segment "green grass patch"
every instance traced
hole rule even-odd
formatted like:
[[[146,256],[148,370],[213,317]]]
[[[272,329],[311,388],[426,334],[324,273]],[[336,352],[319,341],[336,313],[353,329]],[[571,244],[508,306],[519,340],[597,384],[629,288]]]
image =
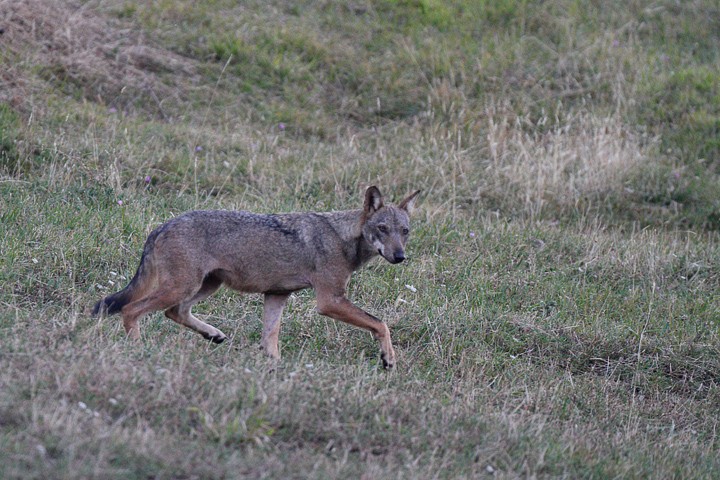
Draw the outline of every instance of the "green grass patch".
[[[641,105],[641,111],[645,121],[662,135],[664,148],[673,156],[680,158],[683,163],[693,162],[697,159],[715,159],[720,152],[720,145],[717,140],[720,124],[720,92],[717,87],[720,76],[715,68],[701,67],[680,68],[676,71],[671,71],[660,77],[647,80],[647,95],[645,104]]]

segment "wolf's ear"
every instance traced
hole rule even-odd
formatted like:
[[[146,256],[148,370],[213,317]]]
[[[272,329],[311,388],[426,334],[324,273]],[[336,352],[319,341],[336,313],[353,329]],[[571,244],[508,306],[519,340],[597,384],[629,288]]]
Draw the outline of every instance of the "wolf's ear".
[[[399,203],[398,206],[400,209],[404,210],[409,214],[411,214],[414,207],[414,203],[417,196],[422,190],[417,190]]]
[[[376,186],[372,186],[366,189],[364,204],[364,213],[367,215],[373,214],[383,206],[383,198],[381,193]]]

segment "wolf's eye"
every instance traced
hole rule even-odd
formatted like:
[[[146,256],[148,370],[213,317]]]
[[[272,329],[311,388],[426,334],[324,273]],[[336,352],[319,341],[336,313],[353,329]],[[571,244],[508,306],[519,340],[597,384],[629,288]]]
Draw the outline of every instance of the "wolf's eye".
[[[377,226],[378,230],[383,233],[387,233],[388,231],[388,227],[386,225],[382,224]]]
[[[403,228],[402,231],[403,235],[408,235],[409,233],[409,229],[407,228]]]

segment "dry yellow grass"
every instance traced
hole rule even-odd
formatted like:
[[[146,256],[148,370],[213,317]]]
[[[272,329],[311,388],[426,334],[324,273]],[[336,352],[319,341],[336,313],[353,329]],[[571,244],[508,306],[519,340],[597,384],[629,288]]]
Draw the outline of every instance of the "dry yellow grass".
[[[545,129],[544,125],[551,121],[545,116],[534,123],[524,118],[517,118],[511,121],[506,117],[497,118],[492,113],[488,115],[487,148],[488,155],[476,156],[475,161],[482,162],[486,158],[485,178],[489,189],[497,196],[504,196],[509,205],[520,205],[533,218],[541,217],[543,213],[587,208],[594,202],[603,203],[609,195],[616,195],[627,187],[628,174],[638,171],[649,163],[649,157],[657,151],[657,144],[640,137],[617,117],[601,118],[583,111],[575,115],[569,115],[562,125]]]

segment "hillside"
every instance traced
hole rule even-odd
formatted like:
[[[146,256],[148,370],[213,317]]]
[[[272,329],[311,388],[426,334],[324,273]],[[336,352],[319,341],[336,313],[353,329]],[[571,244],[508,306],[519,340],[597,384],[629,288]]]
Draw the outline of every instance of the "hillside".
[[[559,477],[576,478],[712,478],[718,469],[720,314],[720,6],[709,0],[677,2],[359,0],[355,2],[132,1],[0,0],[0,477],[5,478],[395,478]],[[122,287],[134,273],[146,235],[163,221],[189,209],[224,208],[271,212],[359,208],[368,185],[377,185],[392,200],[422,188],[405,263],[396,267],[377,260],[352,278],[349,298],[388,323],[400,358],[396,373],[380,370],[376,343],[369,335],[315,314],[313,293],[295,294],[285,310],[281,341],[283,361],[273,370],[258,350],[262,298],[223,291],[197,306],[198,315],[229,334],[232,340],[215,347],[158,314],[144,319],[142,343],[126,341],[118,318],[93,319],[88,310],[99,298]]]

